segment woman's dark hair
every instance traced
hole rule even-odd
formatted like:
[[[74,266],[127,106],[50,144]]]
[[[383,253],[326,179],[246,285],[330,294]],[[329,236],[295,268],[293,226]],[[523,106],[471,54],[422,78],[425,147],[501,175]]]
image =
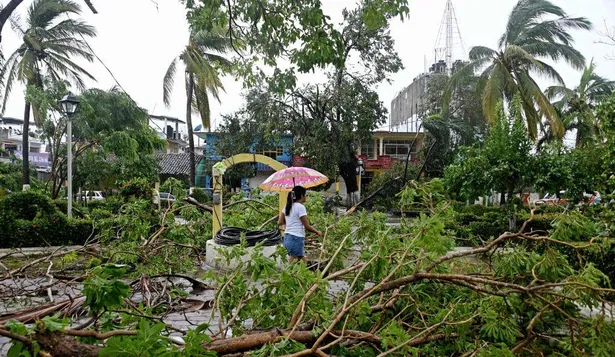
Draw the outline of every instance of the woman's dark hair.
[[[306,190],[304,187],[300,186],[295,186],[288,194],[287,201],[285,209],[285,212],[286,216],[290,215],[292,208],[293,204],[297,201],[299,200],[306,195]]]

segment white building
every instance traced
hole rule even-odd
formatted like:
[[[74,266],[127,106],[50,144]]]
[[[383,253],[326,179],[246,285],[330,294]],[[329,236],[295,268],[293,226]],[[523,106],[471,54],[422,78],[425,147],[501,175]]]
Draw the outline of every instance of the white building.
[[[23,127],[24,121],[21,119],[6,117],[0,117],[0,147],[3,151],[11,153],[18,151],[23,151]],[[29,137],[29,152],[34,153],[43,153],[47,152],[46,144],[41,138],[42,131],[36,127],[31,121],[29,129],[30,134]]]

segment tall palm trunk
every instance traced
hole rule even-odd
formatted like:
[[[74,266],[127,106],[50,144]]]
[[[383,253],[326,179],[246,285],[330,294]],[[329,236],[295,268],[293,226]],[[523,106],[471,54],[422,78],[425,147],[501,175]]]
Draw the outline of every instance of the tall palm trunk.
[[[26,100],[24,114],[24,119],[22,138],[22,148],[23,170],[23,185],[30,185],[30,177],[29,154],[29,125],[31,106],[30,102]]]
[[[10,2],[3,7],[0,11],[0,43],[2,39],[1,33],[4,26],[18,6],[24,1],[22,0],[11,0]]]
[[[189,181],[190,187],[195,187],[195,178],[196,174],[195,170],[196,164],[195,162],[193,133],[192,118],[192,97],[194,89],[194,78],[192,74],[188,74],[188,77],[186,83],[187,100],[186,105],[186,121],[188,128],[189,157],[190,163],[190,174]]]

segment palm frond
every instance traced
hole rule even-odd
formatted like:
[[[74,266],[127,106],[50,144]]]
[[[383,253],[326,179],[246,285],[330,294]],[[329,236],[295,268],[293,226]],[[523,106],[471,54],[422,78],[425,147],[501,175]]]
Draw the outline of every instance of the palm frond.
[[[537,60],[537,66],[530,66],[530,70],[535,73],[546,78],[556,82],[559,86],[566,86],[563,79],[557,70],[550,65],[543,61]]]
[[[174,85],[174,80],[176,73],[177,61],[176,57],[171,63],[168,68],[165,74],[163,81],[163,101],[166,106],[169,107],[171,102],[171,95]]]
[[[563,102],[564,101],[568,101],[570,99],[575,96],[575,91],[564,86],[550,86],[545,90],[545,94],[549,100],[553,100],[557,98],[561,98]]]
[[[484,57],[483,58],[475,60],[463,66],[452,75],[444,92],[443,97],[442,116],[447,117],[451,98],[454,91],[462,87],[470,78],[475,76],[476,72],[483,68],[492,58]],[[490,67],[489,67],[482,73],[490,72]]]
[[[552,20],[546,20],[532,24],[523,32],[522,36],[515,42],[518,44],[523,45],[524,42],[542,41],[546,42],[559,43],[566,45],[572,45],[574,42],[573,36],[571,35],[570,30],[591,30],[592,26],[591,22],[585,18],[575,18],[563,17]]]
[[[81,13],[81,8],[79,4],[70,0],[34,0],[30,6],[27,13],[28,28],[46,28],[58,18],[63,15],[70,13],[77,14]]]
[[[518,74],[519,90],[524,100],[529,102],[529,98],[539,108],[541,112],[549,122],[555,134],[559,136],[564,136],[565,131],[560,118],[556,110],[537,84],[526,71]],[[537,127],[528,125],[528,130],[532,138],[536,138],[537,134]]]
[[[585,57],[577,50],[571,46],[563,44],[541,41],[536,40],[532,42],[528,42],[522,45],[523,49],[534,57],[543,58],[549,58],[555,61],[563,60],[575,69],[580,70],[585,67]]]
[[[191,35],[190,42],[197,46],[202,53],[206,53],[212,51],[222,54],[232,51],[233,47],[230,39],[222,29],[214,29],[210,31],[198,31]]]
[[[516,42],[526,29],[533,24],[540,22],[541,18],[547,15],[552,15],[558,17],[566,17],[566,14],[563,9],[546,0],[519,0],[515,7],[513,9],[509,17],[506,30],[500,39],[498,44],[500,48],[504,48],[508,44],[516,43]]]
[[[511,63],[515,63],[519,65],[522,64],[533,66],[540,66],[539,61],[535,58],[522,47],[515,45],[508,45],[504,51],[504,61]]]
[[[507,73],[505,67],[501,64],[497,62],[486,81],[483,91],[482,102],[483,111],[486,119],[491,123],[495,123],[498,103],[502,102]]]
[[[6,105],[16,78],[18,70],[20,53],[18,49],[5,61],[0,72],[0,80],[2,80],[4,85],[4,90],[3,101],[1,110],[1,114],[4,115],[6,109]]]
[[[21,23],[21,18],[19,14],[15,14],[9,18],[9,22],[12,30],[18,34],[22,36],[25,35],[26,31],[23,27]]]
[[[211,125],[211,112],[207,88],[201,83],[197,80],[195,81],[193,101],[200,116],[203,126],[210,129]]]
[[[470,51],[469,56],[470,61],[475,61],[488,57],[492,57],[496,55],[496,51],[490,48],[483,46],[474,46],[476,47],[472,47]]]
[[[47,66],[47,72],[58,72],[62,74],[75,84],[79,90],[83,91],[87,88],[82,76],[85,76],[92,80],[97,81],[91,74],[71,60],[58,54],[51,54],[46,58],[41,61]]]
[[[87,37],[95,37],[97,34],[96,27],[89,25],[85,22],[80,20],[71,19],[67,19],[57,23],[50,28],[46,30],[46,37],[53,39],[64,38],[73,38],[77,35]]]
[[[97,79],[85,69],[77,64],[69,58],[65,56],[59,55],[61,54],[50,52],[48,58],[53,58],[58,61],[57,63],[62,65],[81,76],[82,75],[94,81]]]

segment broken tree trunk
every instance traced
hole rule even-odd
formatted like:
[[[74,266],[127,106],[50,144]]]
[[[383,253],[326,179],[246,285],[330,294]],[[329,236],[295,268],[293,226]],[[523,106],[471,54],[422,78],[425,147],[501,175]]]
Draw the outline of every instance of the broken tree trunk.
[[[237,337],[225,339],[219,339],[203,345],[205,350],[215,352],[220,356],[251,351],[259,348],[266,344],[279,342],[286,337],[300,343],[308,345],[313,344],[319,336],[311,330],[306,331],[294,330],[281,330],[277,329],[275,330],[245,335]],[[70,336],[71,331],[66,331],[66,333],[60,333],[36,334],[36,340],[42,348],[42,350],[49,352],[51,356],[58,357],[97,357],[102,347],[97,345],[92,345],[81,342]],[[382,342],[378,336],[365,332],[348,330],[346,331],[333,331],[327,340],[333,340],[343,336],[344,339],[350,341],[361,341],[376,344]],[[131,334],[132,331],[117,331],[124,335]],[[114,335],[112,330],[108,335]],[[79,333],[86,334],[87,330]]]

